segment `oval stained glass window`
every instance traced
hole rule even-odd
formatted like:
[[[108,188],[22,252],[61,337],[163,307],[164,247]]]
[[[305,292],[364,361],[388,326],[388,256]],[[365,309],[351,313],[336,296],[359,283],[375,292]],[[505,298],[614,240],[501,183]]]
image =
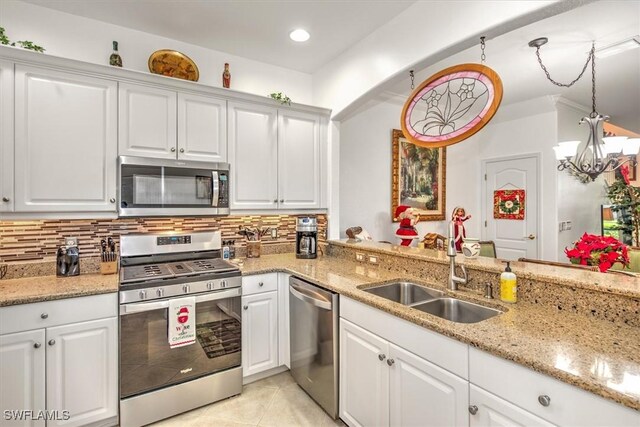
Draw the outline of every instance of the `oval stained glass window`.
[[[453,66],[437,73],[426,80],[415,89],[403,107],[401,119],[401,127],[406,139],[419,146],[433,148],[451,145],[468,138],[480,130],[491,120],[498,108],[502,99],[503,89],[501,79],[495,71],[485,65],[472,63]]]

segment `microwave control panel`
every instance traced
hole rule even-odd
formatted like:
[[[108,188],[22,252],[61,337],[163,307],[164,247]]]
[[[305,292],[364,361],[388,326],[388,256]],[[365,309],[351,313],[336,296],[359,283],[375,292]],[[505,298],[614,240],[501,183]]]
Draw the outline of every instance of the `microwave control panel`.
[[[220,207],[229,207],[229,173],[226,171],[220,171],[219,174],[219,194],[217,206]]]

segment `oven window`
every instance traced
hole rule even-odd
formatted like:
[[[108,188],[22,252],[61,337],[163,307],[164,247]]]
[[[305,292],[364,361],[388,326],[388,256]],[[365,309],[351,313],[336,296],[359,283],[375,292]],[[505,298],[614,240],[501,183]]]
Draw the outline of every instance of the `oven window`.
[[[167,339],[167,309],[160,309],[121,315],[120,320],[120,393],[123,398],[154,390],[241,365],[241,329],[240,296],[226,299],[196,303],[196,342],[188,346],[170,349]]]
[[[155,166],[123,165],[121,173],[121,204],[123,208],[144,208],[173,207],[195,207],[212,206],[212,171],[208,170],[192,169]]]

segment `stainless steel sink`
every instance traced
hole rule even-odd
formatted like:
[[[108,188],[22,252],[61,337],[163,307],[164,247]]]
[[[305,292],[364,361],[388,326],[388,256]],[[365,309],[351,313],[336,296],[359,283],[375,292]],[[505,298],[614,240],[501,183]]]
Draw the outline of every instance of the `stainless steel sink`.
[[[404,305],[410,305],[422,302],[430,301],[443,296],[445,293],[431,289],[409,282],[395,282],[363,289],[363,291],[373,294]]]
[[[412,308],[422,311],[447,320],[460,323],[476,323],[493,317],[501,313],[501,311],[485,307],[453,298],[441,298],[412,306]]]

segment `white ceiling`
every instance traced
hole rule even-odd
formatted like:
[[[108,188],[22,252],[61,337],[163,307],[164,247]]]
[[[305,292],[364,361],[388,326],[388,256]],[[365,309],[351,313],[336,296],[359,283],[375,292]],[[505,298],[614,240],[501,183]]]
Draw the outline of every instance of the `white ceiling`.
[[[204,47],[308,73],[312,73],[349,47],[410,6],[415,0],[246,0],[25,0],[26,2],[158,35]],[[289,39],[289,31],[301,27],[310,32],[312,38],[306,43],[296,43]]]
[[[536,59],[535,50],[527,45],[530,40],[544,36],[549,37],[549,43],[541,48],[542,60],[554,79],[563,82],[571,82],[582,69],[593,39],[599,48],[640,33],[640,0],[620,0],[595,2],[516,30],[487,42],[487,65],[496,70],[501,77],[504,88],[503,105],[547,95],[557,94],[591,109],[591,74],[589,68],[583,78],[571,88],[558,88],[547,80]],[[596,59],[597,108],[600,113],[610,115],[612,122],[640,134],[640,49],[634,49],[617,55]],[[416,73],[416,82],[421,82],[437,71],[449,66],[466,62],[479,62],[480,48],[476,47],[462,52]],[[388,93],[405,98],[411,93],[409,79],[407,78],[391,87]]]

